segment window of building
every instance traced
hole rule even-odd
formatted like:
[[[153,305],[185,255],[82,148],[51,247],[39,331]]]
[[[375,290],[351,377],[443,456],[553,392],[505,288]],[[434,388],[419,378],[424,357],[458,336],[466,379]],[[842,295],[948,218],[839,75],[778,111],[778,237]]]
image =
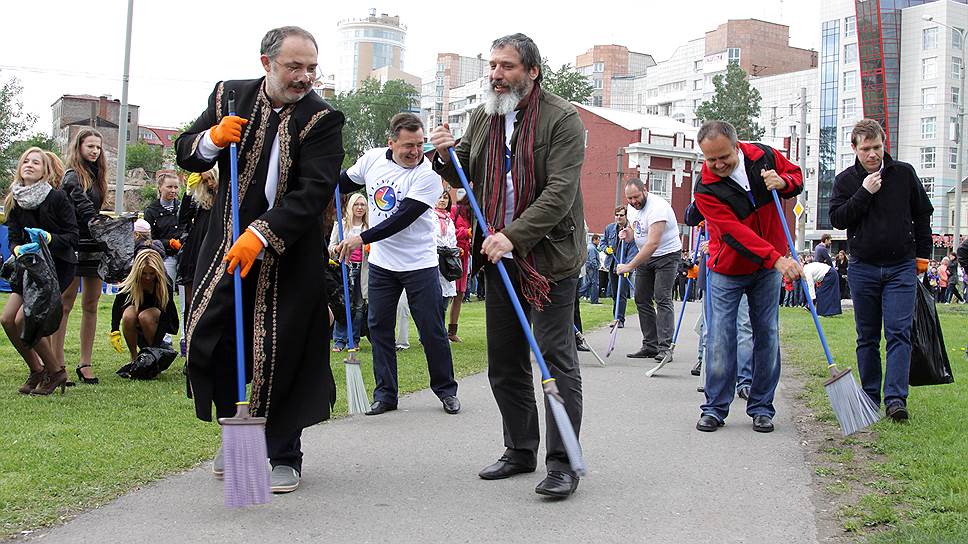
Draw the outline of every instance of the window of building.
[[[694,118],[693,121],[693,127],[696,128],[700,128],[702,124],[702,120],[698,118]]]
[[[845,170],[851,167],[854,163],[855,155],[851,153],[845,153],[840,155],[840,170]]]
[[[647,106],[646,109],[646,114],[653,115],[658,115],[659,113],[659,106],[657,105],[653,105],[651,106]]]
[[[949,130],[948,139],[952,141],[958,141],[959,137],[958,133],[959,129],[958,121],[957,117],[949,117]]]
[[[931,57],[929,58],[922,59],[921,74],[922,80],[935,78],[937,75],[937,57]]]
[[[841,145],[845,146],[850,145],[851,141],[852,126],[843,127],[843,136],[842,140]]]
[[[849,39],[854,36],[856,24],[856,16],[850,16],[845,18],[844,23],[844,37]]]
[[[951,147],[953,148],[949,148],[948,165],[949,169],[957,169],[958,159],[958,151],[956,147]]]
[[[932,169],[936,167],[935,147],[921,147],[920,150],[920,167],[924,169]]]
[[[920,180],[923,186],[925,191],[929,197],[932,196],[934,189],[934,183],[935,177],[921,177]]]
[[[849,98],[842,101],[842,118],[846,120],[852,120],[855,114],[856,106],[856,98]]]
[[[703,68],[703,60],[696,60],[698,61],[694,61],[694,72],[701,72]]]
[[[593,99],[593,106],[601,107],[602,105],[602,96],[594,96]]]
[[[844,72],[843,77],[843,91],[847,93],[856,91],[857,77],[857,72],[858,71],[854,70]]]
[[[812,147],[809,145],[807,145],[806,148],[806,152],[807,156],[812,156]]]
[[[950,70],[951,77],[956,79],[960,78],[960,73],[961,69],[960,67],[961,63],[961,59],[957,57],[952,57],[951,61]]]
[[[594,63],[594,72],[596,73],[600,73],[604,72],[604,63],[602,62],[598,62]]]
[[[938,27],[933,27],[931,28],[926,28],[922,30],[922,48],[925,50],[932,50],[938,47]]]
[[[130,123],[131,123],[132,119],[132,113],[129,109],[127,112],[127,122]]]
[[[700,104],[701,106],[702,100],[700,99],[694,99],[693,102],[693,111],[694,111],[699,108]]]
[[[728,63],[735,64],[740,64],[740,48],[728,48]]]
[[[844,64],[854,64],[857,60],[857,45],[854,43],[844,44]]]
[[[925,117],[921,119],[921,139],[931,139],[935,138],[936,134],[936,117]]]
[[[960,105],[960,91],[959,87],[951,87],[951,100],[952,104],[956,105]]]
[[[794,103],[789,105],[789,111],[788,115],[792,116],[793,114],[794,116],[797,104]]]
[[[670,200],[670,176],[671,172],[665,171],[653,171],[649,173],[648,180],[649,185],[647,190],[651,193],[657,194],[667,200]]]
[[[921,104],[923,110],[929,110],[933,109],[937,102],[937,88],[933,87],[928,88],[921,88]]]
[[[962,39],[962,30],[956,27],[951,30],[951,40],[952,48],[956,50],[961,50],[963,46]]]
[[[702,88],[702,81],[703,80],[699,79],[693,81],[693,90],[701,90]]]
[[[602,89],[603,87],[603,80],[598,78],[597,78],[593,80],[595,90],[596,89]]]

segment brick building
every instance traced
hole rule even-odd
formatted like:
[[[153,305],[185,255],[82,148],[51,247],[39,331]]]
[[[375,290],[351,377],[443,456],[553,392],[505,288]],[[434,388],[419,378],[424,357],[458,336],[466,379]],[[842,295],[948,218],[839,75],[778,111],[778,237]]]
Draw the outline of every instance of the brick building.
[[[62,153],[66,151],[71,140],[77,132],[86,127],[96,128],[104,137],[102,145],[110,161],[116,160],[119,128],[120,101],[109,96],[73,95],[64,95],[52,104],[52,135]],[[128,104],[127,131],[129,143],[137,140],[139,133],[139,105]]]
[[[421,90],[421,114],[422,120],[427,127],[434,127],[448,121],[450,113],[451,91],[479,79],[488,74],[489,60],[480,55],[473,57],[464,56],[454,53],[437,53],[436,71],[424,78],[422,84],[417,87]]]
[[[618,107],[615,100],[628,101],[627,97],[623,96],[619,98],[612,92],[613,78],[639,76],[644,75],[648,67],[656,64],[652,56],[642,53],[631,52],[623,45],[595,45],[584,53],[576,56],[575,69],[587,77],[594,88],[594,92],[588,102],[589,105],[610,108]]]

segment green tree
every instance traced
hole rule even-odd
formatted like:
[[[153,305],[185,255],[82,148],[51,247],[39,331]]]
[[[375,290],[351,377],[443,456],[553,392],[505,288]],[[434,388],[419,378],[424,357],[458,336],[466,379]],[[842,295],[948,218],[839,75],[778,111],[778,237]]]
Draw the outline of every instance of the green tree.
[[[58,153],[56,142],[53,138],[46,134],[41,132],[37,132],[25,139],[16,141],[8,145],[2,154],[2,160],[5,165],[4,170],[7,178],[12,177],[16,167],[16,162],[24,151],[32,147],[38,147],[42,149]]]
[[[160,146],[155,146],[142,142],[127,145],[126,158],[126,170],[130,170],[136,168],[142,168],[150,175],[154,175],[155,172],[162,168],[164,160],[164,149]]]
[[[710,101],[705,101],[696,109],[696,115],[704,121],[713,120],[721,120],[729,122],[736,128],[739,139],[749,141],[760,140],[766,131],[753,120],[759,115],[761,95],[757,89],[751,87],[747,79],[747,74],[737,63],[729,63],[725,77],[721,74],[714,77],[713,82],[715,94]]]
[[[11,144],[20,139],[33,127],[37,120],[35,115],[24,112],[21,98],[22,86],[17,78],[12,77],[0,84],[0,150],[6,150]]]
[[[411,110],[418,102],[418,90],[408,83],[398,80],[387,81],[384,85],[374,79],[367,79],[355,90],[337,95],[332,101],[333,106],[345,115],[346,121],[343,130],[343,140],[345,151],[344,168],[351,166],[364,153],[371,148],[385,146],[388,138],[388,127],[390,118],[397,113]]]
[[[569,101],[587,103],[594,91],[594,87],[588,79],[569,64],[563,64],[557,72],[550,67],[545,59],[542,63],[542,70],[543,78],[541,87]]]

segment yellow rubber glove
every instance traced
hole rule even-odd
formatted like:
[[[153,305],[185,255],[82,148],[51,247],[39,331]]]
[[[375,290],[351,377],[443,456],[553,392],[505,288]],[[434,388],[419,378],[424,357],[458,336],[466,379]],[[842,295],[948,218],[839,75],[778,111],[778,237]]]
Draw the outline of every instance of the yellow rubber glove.
[[[606,254],[611,255],[615,252],[611,246],[607,246],[605,250]]]
[[[186,185],[188,189],[191,189],[201,181],[201,175],[197,173],[190,173],[186,179]]]
[[[116,330],[109,333],[109,339],[112,346],[116,352],[121,353],[123,352],[122,335],[120,331]]]
[[[227,264],[227,273],[233,273],[237,265],[241,267],[240,277],[245,278],[253,265],[258,255],[264,248],[262,241],[254,234],[250,231],[246,230],[233,245],[224,259]]]
[[[226,147],[231,143],[239,143],[241,140],[242,129],[248,120],[235,116],[224,116],[219,124],[211,128],[210,132],[210,136],[213,142],[217,147],[222,148]]]

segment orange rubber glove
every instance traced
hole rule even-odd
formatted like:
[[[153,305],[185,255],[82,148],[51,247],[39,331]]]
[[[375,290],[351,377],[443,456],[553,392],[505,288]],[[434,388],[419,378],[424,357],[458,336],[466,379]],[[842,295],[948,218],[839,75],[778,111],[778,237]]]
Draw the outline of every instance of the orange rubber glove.
[[[241,132],[244,125],[248,123],[248,120],[235,116],[224,116],[219,124],[211,128],[210,132],[210,136],[213,142],[217,147],[222,148],[226,147],[231,143],[239,143],[241,140]]]
[[[180,250],[182,246],[182,243],[177,239],[170,239],[168,243],[169,247],[172,249],[176,251]]]
[[[233,245],[224,259],[227,264],[227,273],[234,273],[236,266],[241,266],[240,277],[245,278],[253,265],[258,255],[264,248],[262,241],[254,234],[250,231],[246,230]]]
[[[363,249],[366,254],[369,254],[370,252],[370,244],[364,244]]]
[[[924,258],[916,258],[916,273],[919,274],[925,273],[928,270],[929,260]]]

